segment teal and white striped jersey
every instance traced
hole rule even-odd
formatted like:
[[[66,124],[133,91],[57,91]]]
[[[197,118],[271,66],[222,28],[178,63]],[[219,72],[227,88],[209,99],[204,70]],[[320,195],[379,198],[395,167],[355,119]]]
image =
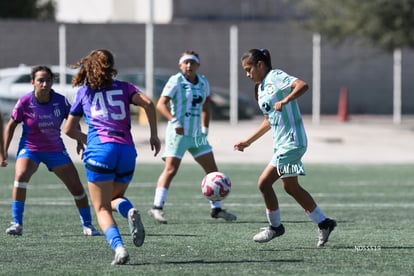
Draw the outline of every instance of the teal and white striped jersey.
[[[178,119],[180,123],[183,127],[185,136],[197,136],[201,134],[201,121],[202,107],[210,93],[210,89],[208,80],[204,76],[197,74],[198,81],[197,84],[193,84],[186,79],[182,73],[178,73],[170,77],[162,92],[161,96],[166,96],[170,98],[170,111],[173,116]]]
[[[286,152],[293,149],[307,146],[307,139],[299,106],[296,99],[283,106],[281,112],[274,109],[274,104],[281,100],[291,92],[293,83],[297,78],[289,75],[281,70],[276,69],[270,71],[266,76],[258,88],[258,103],[261,110],[268,120],[272,130],[274,149],[281,153]]]

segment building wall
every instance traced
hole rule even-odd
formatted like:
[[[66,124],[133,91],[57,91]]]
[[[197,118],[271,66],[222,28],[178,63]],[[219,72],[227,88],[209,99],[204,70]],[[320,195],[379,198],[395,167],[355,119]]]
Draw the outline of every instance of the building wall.
[[[170,23],[174,21],[191,20],[206,20],[204,19],[225,21],[230,20],[283,20],[300,16],[299,12],[293,8],[296,3],[304,0],[291,0],[289,1],[279,0],[173,0],[151,0],[153,4],[154,23],[163,24]],[[58,22],[77,23],[143,23],[147,21],[149,12],[149,0],[56,0],[57,6],[57,14],[56,18]]]
[[[62,0],[56,0],[57,6],[57,10],[56,19],[58,22],[73,23],[143,23],[147,21],[149,16],[149,0]],[[173,0],[151,0],[153,4],[153,18],[154,22],[161,24],[172,22],[173,10]]]
[[[272,55],[273,66],[284,70],[306,81],[312,86],[312,36],[293,24],[274,22],[235,21],[231,22],[191,21],[183,21],[170,24],[155,25],[154,32],[155,67],[176,70],[179,56],[185,49],[192,49],[200,53],[201,63],[200,72],[206,75],[213,86],[229,87],[229,28],[233,23],[239,27],[239,55],[251,48],[268,48]],[[392,54],[385,53],[378,49],[356,45],[346,44],[340,47],[332,47],[322,37],[322,98],[321,109],[323,114],[336,114],[338,105],[340,87],[347,87],[349,92],[349,109],[351,114],[392,114]],[[116,57],[116,66],[120,69],[132,67],[145,67],[145,24],[67,24],[67,63],[73,63],[96,48],[107,48],[113,51]],[[0,36],[3,40],[0,44],[0,68],[16,66],[22,62],[29,65],[40,64],[55,64],[59,63],[58,42],[59,23],[31,21],[7,21],[0,21]],[[414,65],[414,54],[412,50],[403,49],[403,98],[402,109],[404,114],[414,114],[414,80],[411,76]],[[253,96],[253,86],[239,66],[239,88],[242,93]],[[311,90],[300,99],[301,111],[306,114],[311,113]]]

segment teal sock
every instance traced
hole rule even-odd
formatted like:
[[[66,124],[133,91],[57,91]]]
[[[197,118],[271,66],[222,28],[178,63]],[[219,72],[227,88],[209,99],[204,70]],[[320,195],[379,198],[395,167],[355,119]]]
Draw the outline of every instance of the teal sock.
[[[117,212],[123,216],[125,218],[129,217],[128,216],[128,212],[133,206],[131,202],[126,198],[122,198],[118,203],[116,206]]]
[[[122,238],[117,227],[117,226],[114,225],[107,228],[104,233],[106,239],[108,243],[114,251],[118,246],[122,246],[124,245],[122,239]]]
[[[84,226],[88,226],[92,224],[92,219],[91,215],[90,206],[83,208],[78,208],[79,213],[80,215],[80,219],[83,227]]]
[[[25,203],[26,202],[22,201],[13,200],[12,203],[12,213],[13,221],[18,224],[23,225],[23,218]]]

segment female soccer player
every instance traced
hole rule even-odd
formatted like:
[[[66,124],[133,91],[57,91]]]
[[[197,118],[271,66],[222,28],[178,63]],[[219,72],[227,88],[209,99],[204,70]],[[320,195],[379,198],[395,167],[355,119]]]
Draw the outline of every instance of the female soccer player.
[[[298,103],[296,99],[305,93],[309,86],[305,82],[278,69],[272,69],[271,59],[269,51],[265,49],[252,49],[243,55],[241,61],[247,77],[255,82],[255,96],[264,115],[264,120],[256,131],[246,139],[238,142],[234,146],[235,150],[242,151],[271,129],[272,129],[274,154],[269,164],[264,170],[258,180],[258,185],[265,203],[267,219],[269,223],[268,227],[254,236],[253,241],[264,243],[284,234],[284,227],[281,221],[277,197],[272,185],[280,178],[285,191],[295,199],[302,207],[311,220],[319,226],[319,234],[318,247],[324,246],[336,225],[335,221],[326,217],[322,211],[316,204],[311,195],[298,184],[298,176],[306,174],[301,159],[307,148],[307,139]]]
[[[103,49],[93,51],[73,66],[80,69],[71,82],[75,86],[80,86],[65,127],[65,133],[72,138],[80,140],[87,145],[84,155],[84,161],[89,191],[99,224],[110,246],[116,252],[112,265],[125,264],[129,259],[129,255],[126,249],[111,211],[116,211],[128,220],[133,241],[136,246],[141,246],[145,238],[145,231],[139,213],[125,196],[126,191],[134,173],[137,154],[130,129],[131,125],[130,110],[130,104],[141,106],[145,111],[150,125],[150,141],[151,149],[155,151],[154,156],[158,154],[161,144],[157,134],[156,112],[152,101],[147,97],[134,85],[114,79],[117,71],[114,67],[114,58],[110,51]],[[83,115],[89,128],[87,135],[77,127]]]
[[[166,132],[165,151],[163,157],[165,164],[164,170],[159,177],[155,193],[153,208],[149,210],[149,215],[153,217],[158,222],[163,224],[167,223],[163,210],[170,184],[177,172],[184,154],[188,150],[204,170],[206,174],[217,171],[218,170],[211,147],[207,140],[208,129],[210,117],[209,100],[210,92],[208,79],[201,75],[197,74],[200,64],[200,60],[198,54],[193,51],[185,51],[181,56],[178,63],[181,72],[171,76],[164,88],[157,105],[158,111],[169,121]],[[222,218],[227,221],[232,221],[236,220],[236,216],[223,209],[220,201],[210,201],[211,211],[211,217],[216,218]]]
[[[83,187],[76,169],[66,150],[61,137],[61,126],[64,120],[69,115],[70,105],[65,97],[52,90],[54,75],[49,67],[43,66],[32,67],[31,76],[34,91],[22,96],[17,102],[12,112],[11,118],[7,124],[4,132],[5,146],[5,161],[8,157],[7,152],[16,127],[20,123],[24,124],[16,159],[14,185],[12,195],[12,211],[13,221],[5,233],[12,235],[23,235],[23,218],[26,196],[27,184],[42,162],[61,179],[73,196],[79,212],[84,234],[90,236],[100,235],[93,226],[88,198]],[[83,150],[83,145],[78,141],[78,154]]]

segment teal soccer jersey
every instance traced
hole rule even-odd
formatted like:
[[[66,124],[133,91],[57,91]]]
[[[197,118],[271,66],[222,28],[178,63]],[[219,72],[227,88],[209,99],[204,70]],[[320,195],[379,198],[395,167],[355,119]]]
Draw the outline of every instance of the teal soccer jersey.
[[[177,119],[178,119],[181,125],[184,129],[184,136],[190,136],[194,137],[201,134],[201,121],[202,107],[210,93],[209,83],[206,78],[200,75],[197,75],[198,81],[195,85],[187,80],[180,72],[170,77],[170,78],[163,90],[162,95],[170,98],[170,106],[172,115]]]
[[[289,75],[281,70],[276,69],[270,71],[258,88],[258,103],[261,110],[268,120],[272,130],[274,148],[280,155],[290,150],[300,148],[306,148],[307,144],[307,139],[299,107],[297,101],[293,100],[282,107],[282,111],[280,112],[274,109],[274,104],[279,101],[280,101],[291,92],[293,83],[297,78]]]

